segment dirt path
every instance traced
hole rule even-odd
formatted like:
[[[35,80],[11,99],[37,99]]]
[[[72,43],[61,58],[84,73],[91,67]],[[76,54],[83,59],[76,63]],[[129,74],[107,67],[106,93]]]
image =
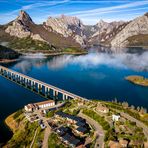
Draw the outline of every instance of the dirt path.
[[[43,142],[42,148],[48,148],[48,140],[50,133],[51,135],[51,130],[47,122],[46,121],[46,126],[47,126],[45,130]]]
[[[33,139],[31,143],[30,148],[32,148],[37,134],[38,128],[37,128],[34,135]]]

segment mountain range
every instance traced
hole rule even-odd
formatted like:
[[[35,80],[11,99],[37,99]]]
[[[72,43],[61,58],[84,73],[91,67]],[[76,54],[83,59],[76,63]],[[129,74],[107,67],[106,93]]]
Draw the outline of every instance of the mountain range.
[[[82,21],[76,17],[70,16],[61,15],[60,17],[49,17],[46,22],[44,22],[41,24],[35,24],[31,18],[26,12],[22,10],[17,18],[9,23],[4,25],[0,25],[0,40],[1,44],[7,44],[14,45],[14,42],[25,41],[30,39],[32,43],[34,43],[39,46],[44,46],[48,45],[51,49],[70,48],[68,47],[79,48],[86,48],[95,45],[99,45],[111,47],[118,47],[139,46],[148,46],[148,13],[145,14],[132,20],[127,22],[123,21],[115,21],[109,23],[101,20],[95,25],[84,25]],[[15,44],[15,48],[20,48],[20,47]]]

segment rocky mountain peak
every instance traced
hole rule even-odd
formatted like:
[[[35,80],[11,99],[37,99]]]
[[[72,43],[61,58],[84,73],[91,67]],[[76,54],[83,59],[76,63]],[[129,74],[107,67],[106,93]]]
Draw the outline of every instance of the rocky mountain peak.
[[[30,23],[28,22],[32,23],[33,23],[33,22],[30,16],[28,16],[30,15],[26,13],[28,12],[26,12],[22,10],[21,10],[18,17],[17,16],[17,20],[19,20],[23,22],[24,23]]]
[[[15,36],[21,38],[27,37],[31,35],[31,31],[30,26],[33,25],[34,25],[34,24],[31,18],[25,11],[21,10],[18,17],[12,22],[12,25],[9,25],[5,31],[5,32],[10,34],[11,36]]]
[[[81,20],[74,16],[70,16],[62,15],[58,18],[60,19],[65,23],[69,25],[76,25],[80,27],[82,26],[82,22],[80,21]]]
[[[53,31],[54,32],[58,33],[67,38],[70,37],[72,37],[75,41],[81,45],[84,45],[84,39],[82,38],[85,38],[83,34],[83,25],[81,21],[77,17],[62,15],[61,16],[54,18],[56,17],[49,17],[45,24],[47,26],[51,27]]]
[[[109,23],[104,21],[104,20],[101,19],[96,25],[96,26],[101,27],[105,25],[106,26],[108,26]]]

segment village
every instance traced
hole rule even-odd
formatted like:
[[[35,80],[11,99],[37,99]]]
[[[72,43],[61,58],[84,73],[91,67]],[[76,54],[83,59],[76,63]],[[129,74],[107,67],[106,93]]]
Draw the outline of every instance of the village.
[[[137,126],[137,123],[128,119],[119,112],[103,102],[95,101],[90,101],[78,99],[74,99],[63,102],[63,101],[56,102],[53,100],[49,100],[37,103],[32,103],[24,106],[24,114],[27,120],[31,123],[38,122],[38,124],[42,130],[47,130],[55,134],[65,147],[75,147],[79,148],[92,147],[96,147],[100,148],[105,147],[116,148],[118,147],[125,148],[129,146],[142,146],[147,145],[146,138],[147,138],[142,127]],[[47,143],[50,145],[50,142]]]

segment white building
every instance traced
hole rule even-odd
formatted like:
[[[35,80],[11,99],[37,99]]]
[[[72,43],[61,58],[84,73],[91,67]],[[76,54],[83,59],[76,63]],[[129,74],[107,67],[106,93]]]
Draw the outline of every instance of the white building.
[[[119,121],[120,115],[112,115],[112,120],[115,121]]]
[[[51,100],[46,100],[48,101],[45,101],[37,103],[27,104],[29,105],[24,106],[25,111],[27,112],[31,112],[35,110],[37,110],[41,108],[42,109],[48,107],[54,106],[55,105],[55,101]]]
[[[29,104],[25,106],[24,107],[25,111],[30,112],[31,112],[38,108],[35,104]]]
[[[40,103],[35,103],[39,108],[44,109],[42,108],[50,107],[55,105],[55,101],[53,100],[46,100],[48,101],[38,102]]]

